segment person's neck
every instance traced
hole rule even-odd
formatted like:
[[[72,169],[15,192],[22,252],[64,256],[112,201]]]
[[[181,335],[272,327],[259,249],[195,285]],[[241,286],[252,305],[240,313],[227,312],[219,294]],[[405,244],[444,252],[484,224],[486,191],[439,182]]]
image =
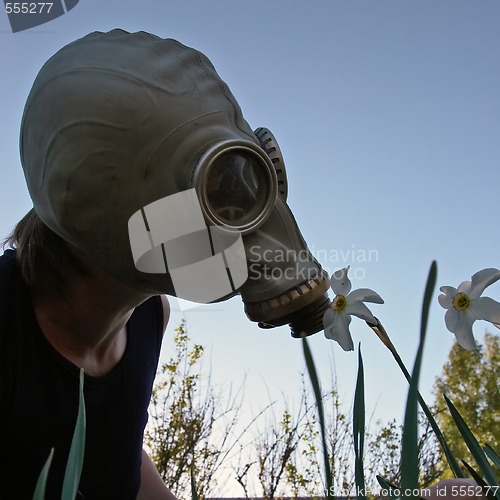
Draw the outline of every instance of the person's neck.
[[[99,376],[109,372],[120,360],[125,350],[126,342],[126,324],[136,307],[150,296],[123,284],[87,257],[78,254],[87,272],[83,274],[72,270],[65,272],[64,290],[60,293],[37,293],[32,296],[36,317],[43,334],[56,350],[90,375]]]

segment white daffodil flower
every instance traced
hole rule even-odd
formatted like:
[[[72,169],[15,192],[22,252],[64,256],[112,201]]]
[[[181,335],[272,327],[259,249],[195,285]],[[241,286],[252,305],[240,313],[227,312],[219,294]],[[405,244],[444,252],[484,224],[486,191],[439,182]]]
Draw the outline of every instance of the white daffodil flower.
[[[471,277],[471,281],[465,281],[456,288],[449,286],[440,287],[441,295],[437,298],[442,307],[446,309],[445,320],[446,326],[450,332],[454,333],[459,344],[464,348],[470,350],[478,349],[472,331],[472,325],[477,320],[485,320],[500,328],[500,303],[490,298],[480,296],[487,287],[500,279],[500,270],[493,268],[488,268],[478,272]]]
[[[369,302],[382,304],[384,301],[377,293],[369,289],[362,288],[351,291],[351,282],[348,277],[348,273],[350,266],[339,270],[334,273],[331,278],[331,288],[335,294],[335,296],[330,307],[324,314],[323,321],[325,337],[337,341],[345,351],[350,351],[354,350],[353,341],[349,329],[352,314],[366,321],[373,323],[377,323],[376,318],[372,314],[364,302]]]

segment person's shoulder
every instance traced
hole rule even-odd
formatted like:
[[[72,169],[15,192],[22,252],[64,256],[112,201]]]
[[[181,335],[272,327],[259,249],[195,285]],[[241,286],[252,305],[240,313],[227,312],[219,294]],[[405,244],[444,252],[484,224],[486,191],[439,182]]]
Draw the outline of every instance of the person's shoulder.
[[[18,300],[20,291],[20,271],[17,263],[15,251],[11,249],[7,249],[0,257],[0,344],[1,344],[7,331],[6,327],[9,315],[12,309],[12,302]]]
[[[11,268],[16,265],[16,254],[15,250],[11,249],[6,249],[3,254],[3,255],[0,256],[0,272]]]
[[[165,331],[170,317],[170,305],[168,299],[166,295],[160,295],[162,309],[163,319],[163,332]]]
[[[165,330],[170,317],[170,305],[167,296],[163,295],[156,295],[158,296],[153,296],[148,299],[136,308],[135,314],[147,315],[147,316],[151,317],[152,315],[158,318],[159,327],[162,334]]]
[[[168,301],[166,297],[162,295],[157,295],[149,298],[137,307],[129,320],[129,327],[132,331],[139,330],[143,339],[149,338],[158,349],[161,348],[161,344],[168,320],[170,316],[170,309]],[[150,332],[152,335],[144,335],[145,332]]]
[[[0,295],[6,292],[2,291],[11,284],[12,278],[18,270],[18,267],[15,250],[7,249],[4,254],[0,256]]]

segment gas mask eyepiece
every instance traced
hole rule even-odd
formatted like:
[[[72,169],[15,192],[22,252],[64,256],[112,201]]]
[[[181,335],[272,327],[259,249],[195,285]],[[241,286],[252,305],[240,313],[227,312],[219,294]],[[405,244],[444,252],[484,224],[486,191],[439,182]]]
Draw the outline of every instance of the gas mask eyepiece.
[[[236,140],[222,141],[211,147],[203,154],[195,169],[193,177],[193,186],[197,192],[202,210],[208,222],[213,225],[245,234],[256,229],[267,219],[274,207],[277,194],[277,177],[270,158],[256,145],[250,141]]]

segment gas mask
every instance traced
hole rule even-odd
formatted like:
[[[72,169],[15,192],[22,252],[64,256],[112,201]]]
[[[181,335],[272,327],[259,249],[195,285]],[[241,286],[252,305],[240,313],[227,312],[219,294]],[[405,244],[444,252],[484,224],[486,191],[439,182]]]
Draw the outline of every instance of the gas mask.
[[[21,159],[36,213],[47,226],[125,283],[152,294],[163,293],[201,302],[218,302],[240,294],[248,317],[265,329],[288,324],[295,338],[322,330],[322,316],[328,305],[328,276],[311,254],[286,203],[287,183],[284,162],[277,141],[268,129],[251,130],[230,90],[204,55],[179,43],[142,32],[130,34],[120,29],[105,33],[93,33],[64,47],[41,68],[25,105],[21,131]]]

